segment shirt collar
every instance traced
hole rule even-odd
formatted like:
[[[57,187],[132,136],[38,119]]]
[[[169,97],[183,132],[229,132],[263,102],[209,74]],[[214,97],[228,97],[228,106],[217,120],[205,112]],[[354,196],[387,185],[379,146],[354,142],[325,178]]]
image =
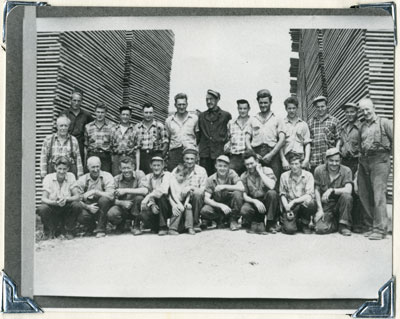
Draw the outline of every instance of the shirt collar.
[[[143,121],[142,120],[139,124],[139,127],[143,127],[146,128],[146,126],[145,126]],[[151,123],[150,127],[155,126],[156,126],[156,120],[153,119],[152,124]]]
[[[129,123],[128,129],[132,128],[133,130],[133,127],[132,123]],[[122,127],[121,123],[118,123],[117,127],[115,128],[119,129],[118,128]]]
[[[123,174],[121,172],[120,176],[120,180],[125,180],[126,182],[126,180]],[[133,179],[131,180],[135,180],[137,176],[135,171],[133,171],[133,177],[132,175]]]
[[[361,128],[362,124],[358,119],[356,122],[352,123],[353,124],[347,123],[345,124],[345,128],[355,127],[359,130]]]
[[[104,173],[105,172],[101,171],[100,172],[98,179],[95,180],[93,179],[92,178],[89,172],[88,174],[87,172],[89,180],[93,181],[91,182],[96,182],[100,179],[103,179],[104,177]]]
[[[273,115],[274,117],[274,114],[271,110],[266,118],[265,118],[261,116],[261,112],[257,113],[256,118],[259,118],[257,119],[261,122],[265,122],[269,120]]]
[[[292,121],[286,116],[284,119],[285,123],[290,123],[288,122],[292,123]],[[297,117],[297,119],[294,123],[302,122],[302,119],[299,117]]]
[[[209,109],[205,112],[212,113],[218,113],[216,112],[220,113],[221,110],[219,106],[217,104],[217,107],[213,109]]]
[[[68,182],[69,181],[68,176],[68,172],[67,172],[64,179],[63,183],[66,182]],[[55,172],[56,173],[52,173],[54,174],[52,179],[53,181],[57,181],[57,173]]]
[[[305,174],[306,176],[305,171],[304,169],[303,169],[302,168],[300,178],[305,178]],[[293,179],[292,171],[291,173],[290,171],[289,177]]]

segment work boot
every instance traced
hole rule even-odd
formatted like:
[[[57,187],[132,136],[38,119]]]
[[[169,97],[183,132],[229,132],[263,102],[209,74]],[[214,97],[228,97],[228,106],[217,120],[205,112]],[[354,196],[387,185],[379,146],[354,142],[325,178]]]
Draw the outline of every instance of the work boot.
[[[162,228],[164,229],[160,229],[158,232],[159,237],[160,236],[164,236],[168,234],[168,230],[166,228]]]
[[[385,235],[381,233],[373,232],[368,238],[368,239],[373,240],[381,240],[385,238]]]
[[[246,232],[250,234],[256,234],[258,226],[259,225],[255,222],[252,222],[250,228],[251,229],[247,229]]]
[[[372,230],[368,230],[364,232],[363,235],[364,237],[368,237],[373,233]]]
[[[351,232],[347,227],[347,226],[343,224],[339,224],[339,233],[343,235],[344,236],[351,236]]]
[[[230,223],[230,227],[231,231],[235,231],[240,229],[240,226],[237,221],[231,221]]]
[[[197,234],[196,233],[194,229],[192,228],[188,228],[187,232],[189,233],[187,234],[193,235]]]
[[[175,230],[170,229],[168,232],[168,235],[174,235],[175,236],[180,234]]]
[[[261,222],[257,224],[257,229],[256,233],[260,235],[267,235],[268,233],[266,232],[264,222]]]
[[[276,224],[274,221],[267,221],[267,225],[266,228],[267,232],[269,232],[273,234],[276,234],[277,233]]]
[[[135,236],[141,235],[142,233],[142,229],[141,231],[140,227],[134,226],[134,228],[132,230],[132,234]]]

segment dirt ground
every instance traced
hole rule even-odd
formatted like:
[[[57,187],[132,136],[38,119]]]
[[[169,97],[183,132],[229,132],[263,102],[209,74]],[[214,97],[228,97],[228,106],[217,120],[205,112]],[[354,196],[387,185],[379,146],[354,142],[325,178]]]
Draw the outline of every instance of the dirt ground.
[[[361,235],[354,234],[348,238],[336,233],[326,236],[297,234],[292,236],[281,234],[261,236],[248,234],[243,230],[235,232],[223,229],[205,231],[194,236],[184,234],[177,236],[158,236],[150,233],[135,237],[131,234],[113,235],[98,239],[91,237],[76,238],[70,241],[57,239],[36,243],[34,275],[34,295],[57,295],[127,297],[210,297],[293,298],[376,298],[378,290],[392,275],[392,236],[380,241],[371,241]]]

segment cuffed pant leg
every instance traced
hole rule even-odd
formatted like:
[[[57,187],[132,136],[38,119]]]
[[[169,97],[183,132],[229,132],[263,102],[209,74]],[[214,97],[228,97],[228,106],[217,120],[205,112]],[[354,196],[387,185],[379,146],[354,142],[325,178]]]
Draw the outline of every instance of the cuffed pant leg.
[[[339,220],[339,224],[343,224],[349,227],[351,227],[352,223],[352,218],[351,214],[353,205],[353,199],[351,195],[352,194],[341,194],[337,202],[336,209],[337,213],[339,217],[338,222]]]
[[[98,199],[98,205],[99,209],[97,213],[98,217],[98,221],[97,226],[95,230],[95,232],[105,232],[106,228],[107,220],[107,213],[111,206],[112,206],[113,202],[112,200],[106,197],[103,196]]]
[[[194,227],[193,216],[193,209],[191,208],[186,208],[184,212],[184,228],[187,229],[192,228]]]

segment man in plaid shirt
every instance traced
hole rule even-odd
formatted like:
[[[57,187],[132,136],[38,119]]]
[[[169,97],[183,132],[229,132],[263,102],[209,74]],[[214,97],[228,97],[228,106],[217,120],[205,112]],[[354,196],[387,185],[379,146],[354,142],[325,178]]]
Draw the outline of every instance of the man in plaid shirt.
[[[136,165],[138,161],[139,157],[139,153],[136,146],[137,140],[137,135],[133,125],[130,122],[131,114],[131,110],[128,106],[124,106],[120,108],[120,123],[113,128],[111,139],[112,161],[112,175],[115,176],[120,174],[120,159],[123,157],[130,157]]]
[[[95,156],[99,157],[101,162],[101,170],[111,173],[111,137],[114,126],[114,124],[105,119],[107,109],[105,104],[102,102],[98,102],[95,108],[95,112],[96,120],[90,123],[85,126],[85,146],[87,150],[87,154],[86,158],[89,158]]]
[[[60,116],[57,120],[57,132],[46,137],[43,143],[41,152],[40,163],[40,173],[42,180],[47,174],[55,172],[54,164],[56,159],[61,156],[65,156],[68,160],[70,164],[70,172],[74,174],[76,178],[83,175],[83,168],[77,139],[68,133],[70,122],[69,118],[65,116]]]
[[[154,109],[152,103],[145,103],[143,106],[143,121],[135,125],[135,129],[138,139],[138,147],[140,150],[140,156],[137,169],[142,170],[145,174],[149,174],[151,171],[149,165],[153,156],[158,156],[165,158],[168,148],[168,135],[164,125],[160,122],[154,119]]]
[[[309,121],[309,125],[312,142],[311,145],[311,154],[310,158],[311,172],[314,172],[316,167],[324,162],[324,156],[327,150],[334,147],[339,148],[341,127],[338,119],[329,114],[329,109],[327,103],[327,98],[323,96],[318,96],[313,100],[313,104],[317,111],[317,115]]]
[[[224,149],[225,153],[230,153],[230,168],[236,171],[240,176],[245,170],[244,162],[242,156],[246,148],[245,140],[246,130],[248,130],[250,105],[248,101],[243,99],[237,100],[239,117],[234,120],[233,119],[228,122],[228,134],[229,140],[227,144],[225,144]]]

